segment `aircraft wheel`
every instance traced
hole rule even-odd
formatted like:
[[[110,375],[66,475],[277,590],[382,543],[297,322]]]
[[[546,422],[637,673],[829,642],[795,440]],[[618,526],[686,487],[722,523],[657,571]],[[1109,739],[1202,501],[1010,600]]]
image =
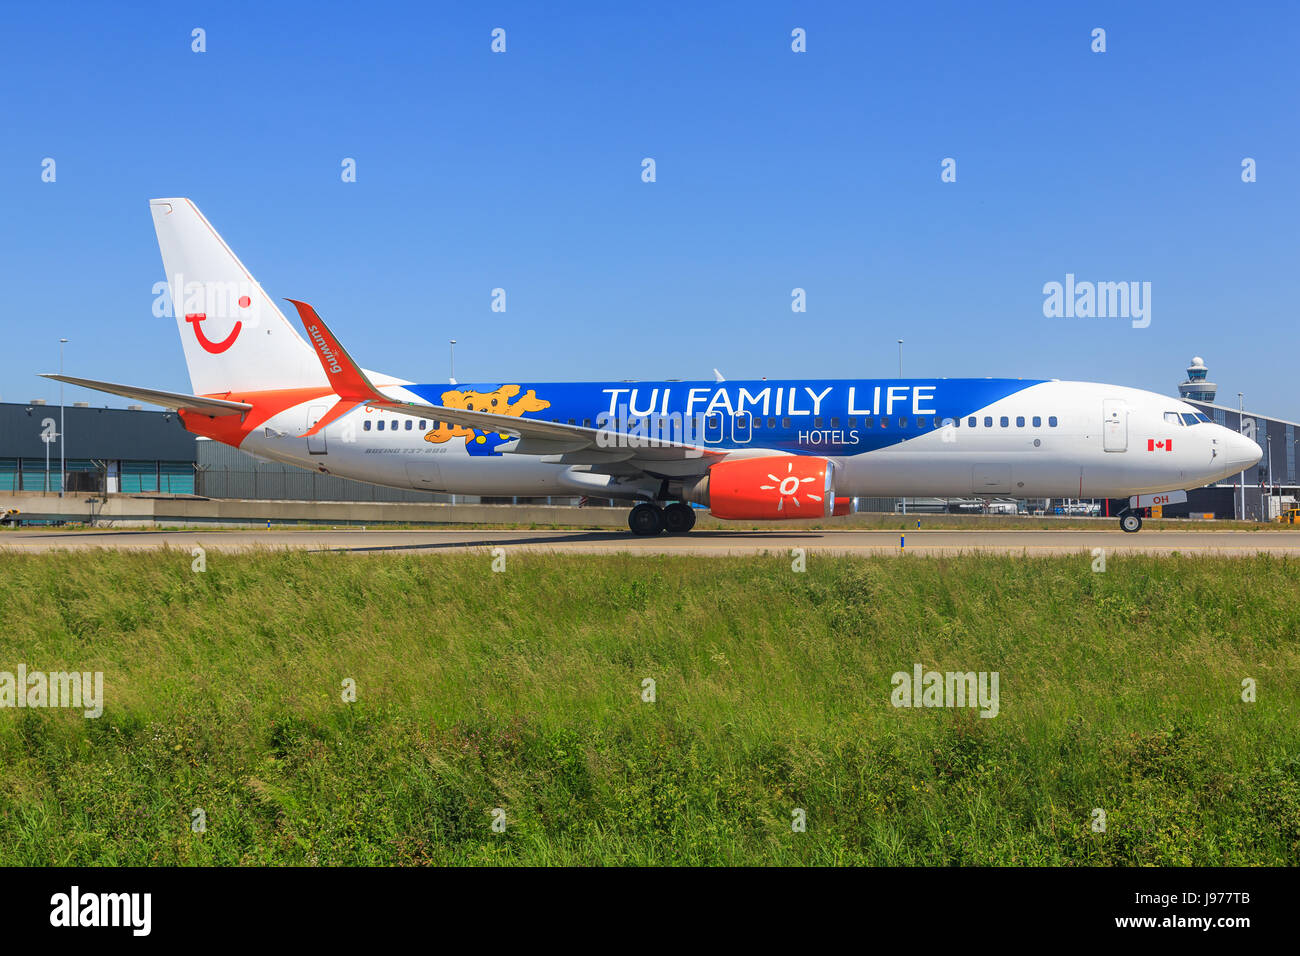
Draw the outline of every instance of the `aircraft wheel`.
[[[1131,512],[1123,515],[1120,520],[1121,529],[1127,533],[1134,533],[1140,530],[1142,526],[1142,519],[1138,514]]]
[[[664,528],[664,515],[660,508],[652,504],[643,502],[635,506],[631,511],[628,518],[628,524],[631,531],[635,534],[641,536],[652,536],[660,534]]]
[[[695,509],[682,502],[676,502],[666,506],[663,511],[664,529],[671,534],[683,534],[689,532],[696,522]]]

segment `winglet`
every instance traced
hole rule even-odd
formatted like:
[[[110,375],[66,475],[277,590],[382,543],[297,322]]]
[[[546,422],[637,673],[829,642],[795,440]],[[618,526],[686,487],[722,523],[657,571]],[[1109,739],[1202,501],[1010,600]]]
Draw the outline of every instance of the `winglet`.
[[[311,305],[297,300],[287,299],[296,309],[333,391],[342,398],[364,403],[373,399],[385,400],[383,396],[342,346]]]

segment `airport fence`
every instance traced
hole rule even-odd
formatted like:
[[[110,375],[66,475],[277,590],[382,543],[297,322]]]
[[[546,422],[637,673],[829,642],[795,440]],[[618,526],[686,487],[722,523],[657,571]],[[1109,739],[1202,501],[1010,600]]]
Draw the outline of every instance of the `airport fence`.
[[[451,496],[419,491],[385,487],[315,472],[276,465],[244,469],[222,466],[200,466],[195,469],[195,493],[201,497],[265,500],[371,501],[410,502],[449,501]]]

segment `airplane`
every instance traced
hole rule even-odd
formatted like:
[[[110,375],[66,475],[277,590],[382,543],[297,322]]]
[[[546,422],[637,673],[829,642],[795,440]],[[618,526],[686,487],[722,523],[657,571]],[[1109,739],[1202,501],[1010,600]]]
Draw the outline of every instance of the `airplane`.
[[[289,299],[306,333],[301,336],[190,199],[169,198],[149,202],[193,395],[49,373],[49,378],[174,410],[190,432],[231,445],[259,457],[380,485],[453,494],[495,496],[585,496],[627,501],[629,531],[642,536],[689,533],[699,505],[723,520],[766,521],[843,516],[857,496],[1129,498],[1119,517],[1124,532],[1140,530],[1142,507],[1187,500],[1185,490],[1227,478],[1256,463],[1263,453],[1254,441],[1215,423],[1189,403],[1140,389],[1088,382],[999,378],[727,380],[715,370],[713,381],[416,383],[362,368],[309,303]]]

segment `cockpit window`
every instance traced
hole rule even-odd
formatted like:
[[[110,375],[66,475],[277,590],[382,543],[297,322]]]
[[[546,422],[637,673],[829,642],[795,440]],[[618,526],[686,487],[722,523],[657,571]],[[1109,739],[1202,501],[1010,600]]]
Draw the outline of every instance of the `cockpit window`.
[[[1196,417],[1199,422],[1204,423],[1212,423],[1212,420],[1207,416],[1202,413],[1196,413]]]
[[[1182,422],[1177,412],[1168,411],[1164,413],[1164,421],[1169,424],[1176,425],[1181,425]]]
[[[1196,415],[1192,413],[1181,413],[1182,420],[1186,425],[1191,426],[1198,423],[1198,419]]]

